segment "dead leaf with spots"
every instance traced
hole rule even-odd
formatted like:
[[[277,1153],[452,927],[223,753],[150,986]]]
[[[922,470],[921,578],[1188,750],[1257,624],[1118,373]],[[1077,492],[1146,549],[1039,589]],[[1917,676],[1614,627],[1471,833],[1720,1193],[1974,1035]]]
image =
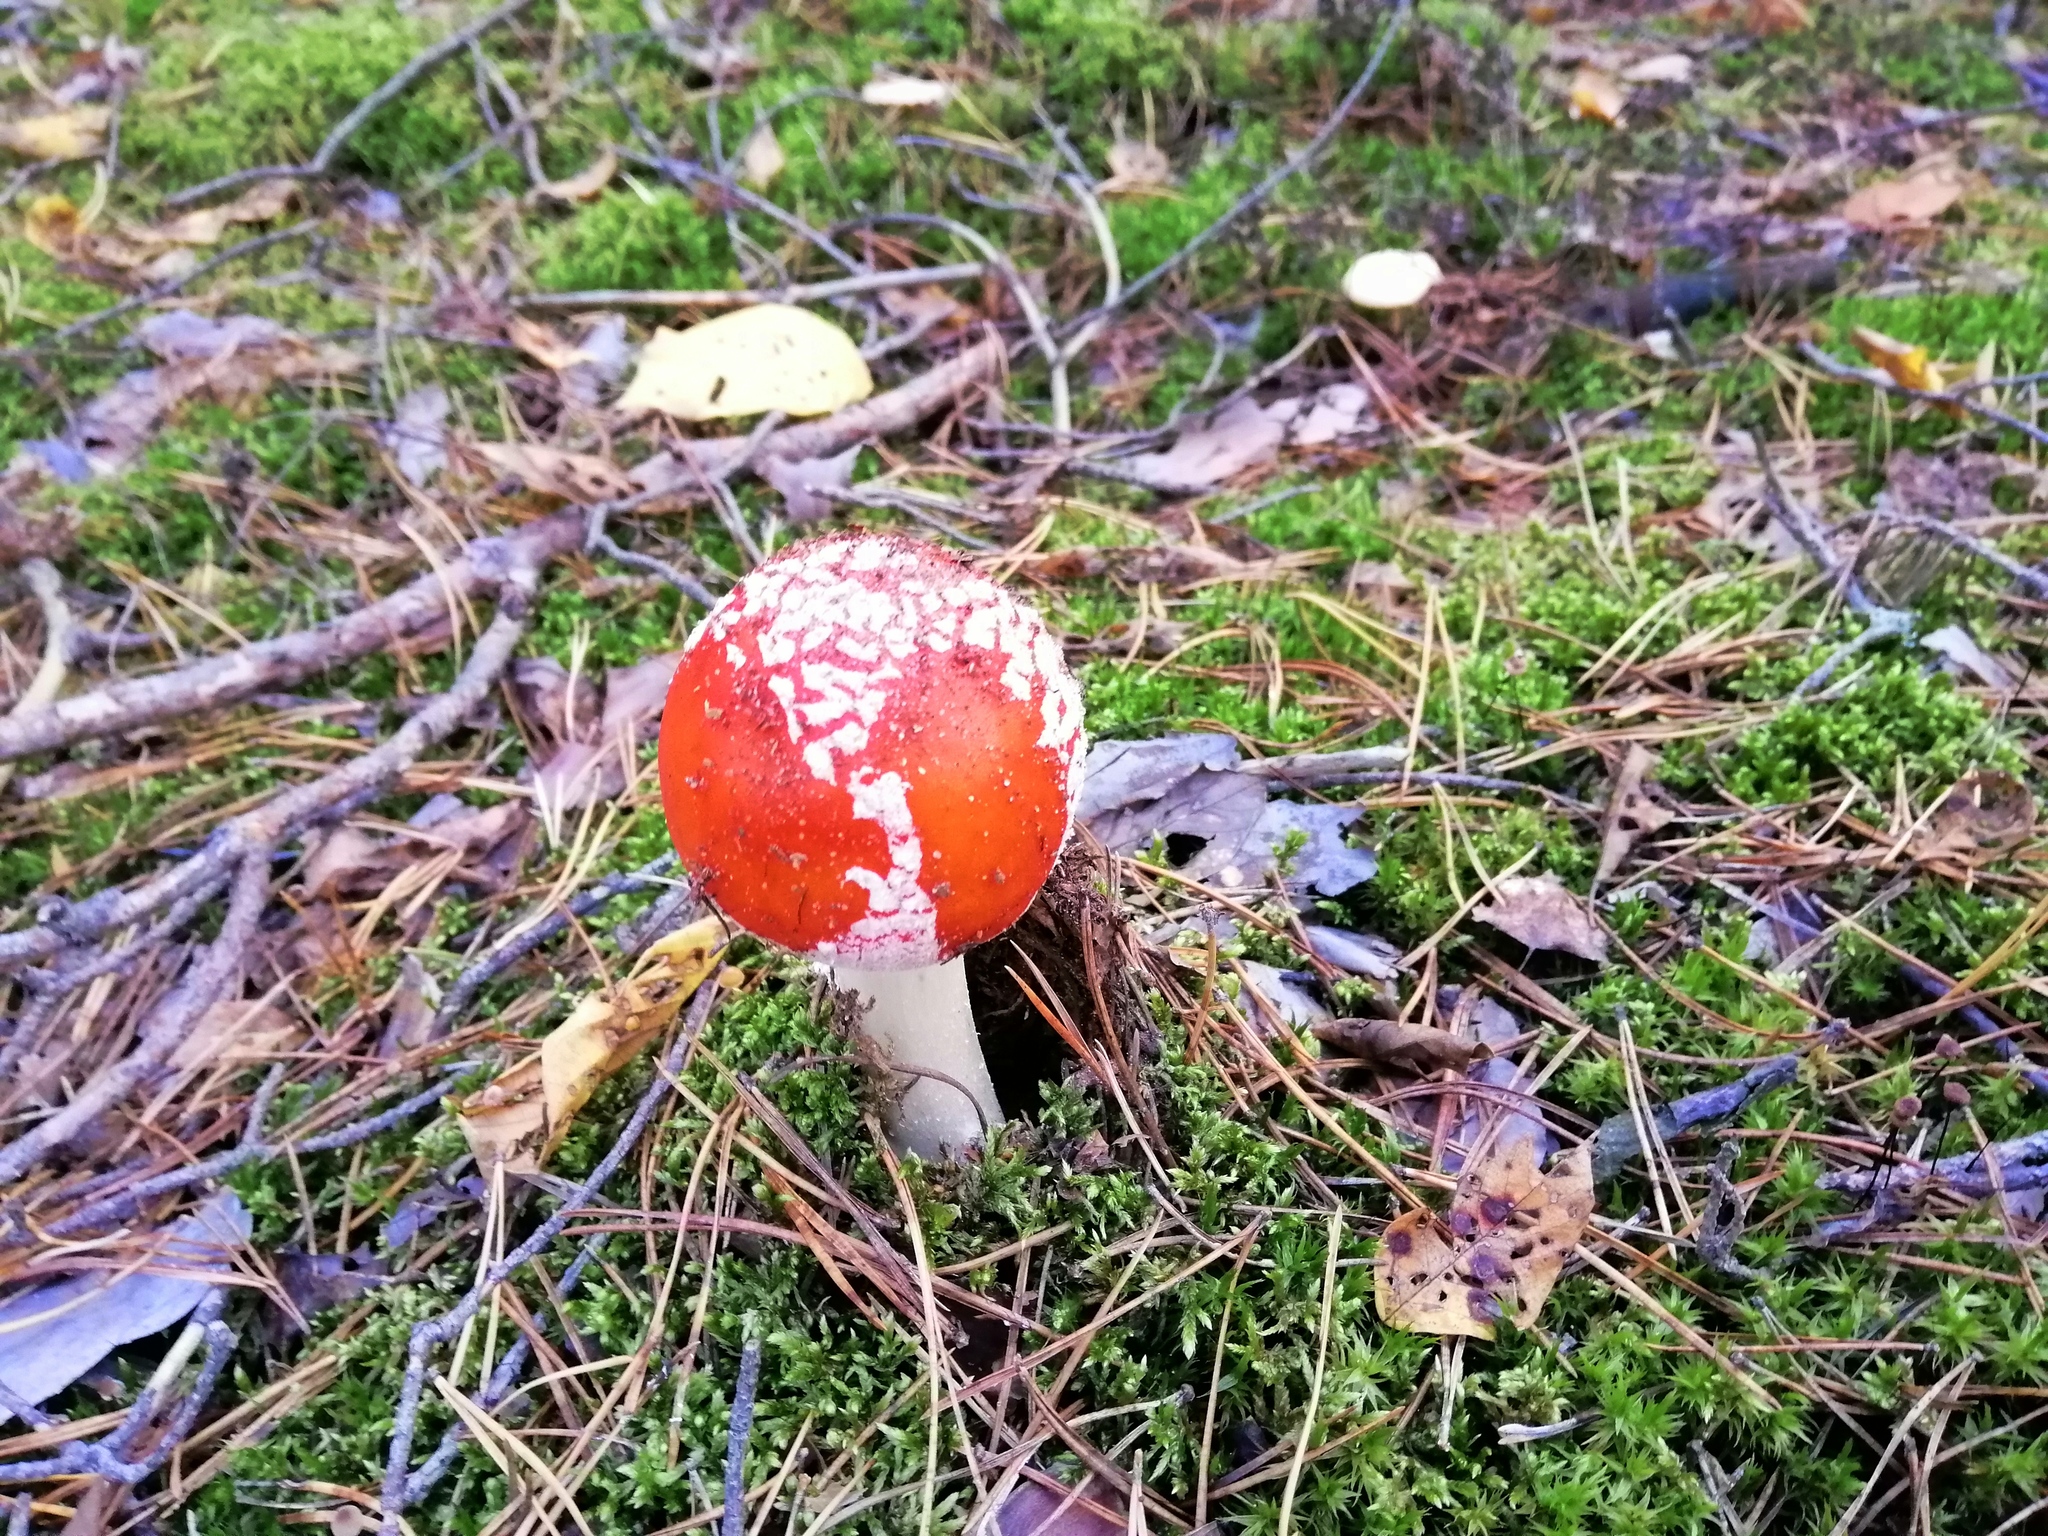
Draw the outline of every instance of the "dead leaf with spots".
[[[1312,1024],[1308,1032],[1324,1044],[1374,1066],[1429,1077],[1446,1070],[1463,1071],[1476,1052],[1476,1042],[1458,1037],[1443,1029],[1382,1019],[1340,1018]]]
[[[1657,757],[1640,743],[1631,743],[1609,798],[1603,832],[1601,852],[1594,883],[1600,885],[1618,871],[1640,837],[1656,832],[1670,823],[1674,814],[1650,798],[1643,787],[1658,765]]]
[[[1171,191],[1172,174],[1171,163],[1164,151],[1149,142],[1119,139],[1112,145],[1107,157],[1110,175],[1099,183],[1096,190],[1106,195],[1159,196]]]
[[[1611,126],[1618,126],[1628,100],[1628,91],[1605,72],[1590,65],[1582,65],[1573,77],[1568,90],[1569,115],[1577,119],[1593,119]]]
[[[84,105],[57,112],[0,123],[0,145],[25,159],[67,161],[96,157],[103,152],[112,111],[103,105]]]
[[[1965,775],[1951,789],[1909,847],[1915,859],[1975,865],[2004,858],[2036,832],[2037,806],[2027,786],[2009,774],[1980,768]]]
[[[1493,1339],[1495,1324],[1506,1319],[1525,1329],[1534,1323],[1594,1208],[1590,1142],[1561,1155],[1547,1175],[1539,1170],[1534,1139],[1499,1139],[1466,1164],[1446,1217],[1425,1209],[1406,1212],[1386,1228],[1374,1266],[1376,1304],[1380,1318],[1391,1326],[1424,1333]]]
[[[537,191],[546,198],[565,203],[586,202],[600,195],[614,178],[619,168],[619,159],[615,151],[606,146],[584,171],[561,181],[544,181],[538,184]]]
[[[1841,207],[1840,216],[1852,224],[1872,229],[1929,223],[1959,203],[1966,190],[1966,178],[1952,155],[1937,155],[1921,160],[1903,176],[1869,183],[1850,196]]]
[[[586,998],[542,1041],[541,1049],[453,1108],[481,1171],[502,1163],[507,1173],[536,1173],[561,1143],[578,1112],[599,1087],[630,1062],[672,1023],[691,994],[716,970],[728,931],[722,919],[710,915],[675,931],[651,945],[633,975]]]
[[[1554,874],[1536,876],[1508,876],[1493,883],[1494,900],[1477,908],[1473,915],[1532,949],[1564,951],[1595,962],[1607,959],[1607,938],[1588,913],[1584,900],[1568,890]]]
[[[469,444],[468,451],[502,476],[516,478],[532,490],[573,502],[605,500],[633,494],[635,487],[627,473],[605,458],[532,444],[499,442]]]

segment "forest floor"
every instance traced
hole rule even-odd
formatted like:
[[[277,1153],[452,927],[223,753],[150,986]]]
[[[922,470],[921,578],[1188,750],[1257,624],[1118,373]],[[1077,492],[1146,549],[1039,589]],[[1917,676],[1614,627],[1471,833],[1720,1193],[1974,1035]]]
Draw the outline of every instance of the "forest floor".
[[[2048,1531],[2048,828],[2048,472],[2048,8],[2022,0],[1334,3],[1095,0],[509,0],[504,5],[81,0],[6,8],[0,235],[0,986],[0,1465],[17,1531],[626,1533],[1045,1532],[1050,1535]],[[675,655],[708,601],[789,541],[854,524],[936,539],[1037,604],[1082,680],[1097,777],[1061,871],[1016,931],[970,956],[970,979],[1010,1124],[966,1163],[897,1166],[875,1132],[887,1096],[803,964],[743,935],[715,956],[647,947],[698,916],[661,818],[652,734]],[[816,421],[740,418],[744,442],[616,404],[651,336],[770,298],[803,304],[860,345],[878,393]],[[481,1091],[593,1016],[628,1036],[541,1166],[479,1166]],[[1344,297],[1356,258],[1426,250],[1442,276],[1395,308]]]

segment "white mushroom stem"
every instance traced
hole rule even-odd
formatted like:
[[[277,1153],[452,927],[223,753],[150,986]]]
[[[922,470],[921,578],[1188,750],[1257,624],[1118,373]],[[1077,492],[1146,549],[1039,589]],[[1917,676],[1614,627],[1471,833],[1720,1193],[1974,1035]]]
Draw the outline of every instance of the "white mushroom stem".
[[[983,1142],[984,1128],[1004,1121],[976,1030],[962,958],[911,970],[866,970],[834,965],[831,973],[836,986],[857,994],[870,1005],[858,1031],[894,1066],[906,1069],[907,1088],[886,1121],[893,1149],[933,1162]]]

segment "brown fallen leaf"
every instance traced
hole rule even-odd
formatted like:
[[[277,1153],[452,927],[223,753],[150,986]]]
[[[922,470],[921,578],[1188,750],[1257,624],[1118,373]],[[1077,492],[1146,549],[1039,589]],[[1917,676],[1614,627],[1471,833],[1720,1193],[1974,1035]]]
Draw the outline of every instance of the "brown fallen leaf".
[[[1765,37],[1781,35],[1810,28],[1812,22],[1805,0],[1750,0],[1746,18],[1746,29],[1756,36]]]
[[[1607,937],[1588,914],[1583,899],[1570,892],[1553,873],[1539,876],[1507,876],[1494,883],[1495,900],[1477,908],[1473,915],[1532,949],[1563,951],[1597,962],[1607,959]]]
[[[1409,1210],[1387,1227],[1374,1266],[1376,1305],[1381,1319],[1394,1327],[1434,1334],[1493,1338],[1495,1323],[1505,1318],[1523,1329],[1533,1324],[1592,1213],[1591,1143],[1585,1143],[1559,1157],[1548,1174],[1539,1171],[1534,1140],[1519,1138],[1489,1148],[1467,1163],[1445,1218],[1427,1210]]]
[[[605,458],[533,444],[502,442],[468,444],[469,451],[500,474],[522,480],[529,489],[575,502],[604,500],[632,494],[635,485],[626,472]]]
[[[1638,839],[1667,826],[1675,814],[1650,799],[1642,787],[1658,765],[1657,757],[1640,743],[1631,743],[1608,800],[1599,862],[1594,879],[1595,886],[1603,883],[1620,868]]]
[[[1571,81],[1568,97],[1570,115],[1575,118],[1589,118],[1617,127],[1628,100],[1628,91],[1605,72],[1591,65],[1581,65]]]
[[[1952,155],[1937,155],[1923,159],[1898,178],[1875,181],[1859,189],[1844,202],[1839,211],[1841,218],[1866,229],[1929,223],[1959,203],[1966,189],[1966,178]]]
[[[39,196],[32,200],[24,214],[24,234],[31,244],[59,260],[74,260],[83,235],[81,212],[67,196],[53,193]]]
[[[0,123],[0,145],[25,159],[67,161],[94,157],[103,152],[107,130],[111,120],[111,110],[103,105],[83,105],[56,112]]]
[[[1469,1064],[1477,1049],[1475,1042],[1454,1035],[1442,1029],[1382,1019],[1338,1018],[1311,1024],[1308,1033],[1323,1043],[1373,1065],[1428,1077],[1444,1070],[1461,1071]]]
[[[196,209],[155,226],[130,231],[132,237],[170,244],[204,246],[216,243],[232,225],[267,222],[285,212],[297,193],[297,183],[281,179],[258,183],[228,203]]]
[[[1953,786],[1909,847],[1913,858],[1977,865],[2002,858],[2035,833],[2037,818],[2036,802],[2025,784],[2008,774],[1979,768],[1967,774]]]
[[[673,1022],[686,1000],[715,969],[728,933],[723,920],[713,915],[692,922],[652,944],[633,974],[608,988],[585,997],[542,1042],[541,1049],[453,1108],[481,1172],[501,1163],[507,1173],[537,1172],[565,1137],[577,1113],[594,1092]]]

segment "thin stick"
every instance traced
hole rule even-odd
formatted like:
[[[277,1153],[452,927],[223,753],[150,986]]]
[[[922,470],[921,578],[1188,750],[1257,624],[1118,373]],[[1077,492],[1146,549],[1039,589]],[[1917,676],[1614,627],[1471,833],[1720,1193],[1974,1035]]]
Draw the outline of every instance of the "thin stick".
[[[1283,1490],[1277,1526],[1277,1536],[1289,1536],[1299,1478],[1305,1462],[1323,1387],[1331,1329],[1338,1255],[1342,1236],[1343,1208],[1339,1204],[1331,1208],[1318,1331],[1317,1348],[1309,1396],[1301,1429],[1297,1435],[1294,1456]]]
[[[517,295],[508,300],[514,309],[542,311],[611,308],[725,308],[767,303],[797,304],[823,301],[900,288],[976,280],[989,270],[984,262],[964,262],[934,266],[864,273],[838,279],[791,285],[778,289],[657,290],[595,290]]]
[[[246,168],[176,192],[163,200],[166,207],[182,207],[214,194],[253,182],[275,179],[310,179],[324,176],[339,153],[374,114],[446,60],[466,51],[474,40],[529,7],[534,0],[509,0],[415,56],[373,92],[361,100],[327,135],[311,159],[299,165]]]
[[[724,1472],[724,1499],[721,1536],[741,1536],[744,1525],[744,1463],[755,1411],[762,1346],[759,1338],[749,1338],[743,1346],[728,1431]]]

